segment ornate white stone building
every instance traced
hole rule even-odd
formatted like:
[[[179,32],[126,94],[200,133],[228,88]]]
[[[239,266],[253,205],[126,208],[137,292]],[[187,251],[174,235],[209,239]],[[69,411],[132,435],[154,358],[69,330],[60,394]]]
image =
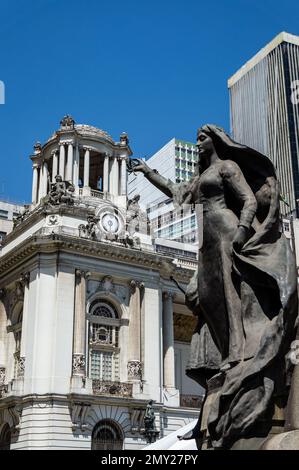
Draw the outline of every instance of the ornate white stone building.
[[[115,448],[136,449],[146,446],[143,417],[148,400],[154,400],[157,433],[162,437],[186,424],[198,416],[198,388],[184,373],[194,321],[192,314],[185,308],[183,295],[170,278],[171,273],[184,288],[193,272],[196,263],[183,259],[175,267],[170,257],[156,253],[150,237],[143,228],[147,226],[137,208],[128,202],[126,162],[131,154],[127,134],[121,134],[119,142],[115,142],[106,132],[91,126],[77,125],[69,115],[61,121],[60,127],[44,145],[36,143],[32,157],[33,167],[32,204],[18,220],[15,228],[5,239],[0,258],[0,449],[111,449]]]

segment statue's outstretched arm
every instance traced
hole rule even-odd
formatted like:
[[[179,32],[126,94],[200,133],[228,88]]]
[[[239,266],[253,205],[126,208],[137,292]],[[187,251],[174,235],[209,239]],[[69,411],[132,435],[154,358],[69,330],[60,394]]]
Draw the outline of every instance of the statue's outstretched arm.
[[[143,173],[146,178],[157,188],[167,196],[171,198],[173,197],[173,193],[175,185],[171,180],[167,179],[161,175],[155,170],[151,168],[146,164],[144,160],[140,159],[130,159],[128,166],[128,172],[139,172]]]

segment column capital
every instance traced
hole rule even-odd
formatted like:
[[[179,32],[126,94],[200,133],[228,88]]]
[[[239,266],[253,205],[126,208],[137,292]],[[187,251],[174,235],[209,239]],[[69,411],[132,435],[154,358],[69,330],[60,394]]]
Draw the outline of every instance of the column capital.
[[[132,279],[129,283],[129,286],[132,293],[134,293],[136,289],[136,288],[140,288],[138,289],[143,290],[145,286],[144,282]]]
[[[40,163],[38,162],[34,162],[32,166],[34,168],[32,169],[36,169],[40,168]]]
[[[28,287],[30,282],[30,272],[24,272],[26,273],[21,273],[20,280],[21,284],[24,286]]]
[[[162,296],[164,300],[174,300],[176,296],[177,295],[173,292],[169,291],[163,291]]]
[[[53,150],[51,152],[51,156],[53,156],[58,153],[58,149]]]
[[[91,151],[92,150],[91,147],[87,146],[82,145],[84,146],[81,147],[86,151]]]
[[[82,277],[86,279],[88,279],[91,275],[92,274],[88,271],[85,271],[80,269],[76,269],[75,272],[75,274],[76,278],[81,279]]]

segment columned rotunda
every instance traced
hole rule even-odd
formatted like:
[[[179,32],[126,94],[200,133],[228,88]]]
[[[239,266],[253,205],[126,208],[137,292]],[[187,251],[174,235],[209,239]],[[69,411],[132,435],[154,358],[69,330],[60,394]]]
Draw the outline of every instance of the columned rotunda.
[[[14,229],[6,238],[0,254],[0,449],[140,449],[147,445],[148,439],[143,419],[148,401],[153,400],[156,436],[163,437],[198,417],[199,391],[196,384],[186,377],[184,372],[189,352],[189,344],[195,322],[191,312],[185,307],[183,294],[170,279],[171,274],[184,289],[193,273],[197,263],[178,254],[175,265],[172,258],[157,252],[149,231],[147,218],[135,201],[128,200],[126,163],[132,153],[127,135],[122,133],[117,143],[105,132],[92,126],[76,124],[71,116],[64,116],[59,128],[47,142],[34,144],[33,165],[32,202],[16,220]]]
[[[33,163],[32,204],[38,204],[48,193],[50,182],[54,183],[56,176],[60,175],[63,180],[73,183],[76,196],[86,196],[101,197],[109,195],[112,201],[119,204],[125,200],[127,189],[127,180],[126,161],[131,152],[126,132],[121,134],[119,143],[115,143],[106,132],[89,125],[76,125],[73,119],[69,116],[65,116],[61,122],[61,127],[46,143],[43,147],[38,141],[34,147],[34,154],[31,158]]]

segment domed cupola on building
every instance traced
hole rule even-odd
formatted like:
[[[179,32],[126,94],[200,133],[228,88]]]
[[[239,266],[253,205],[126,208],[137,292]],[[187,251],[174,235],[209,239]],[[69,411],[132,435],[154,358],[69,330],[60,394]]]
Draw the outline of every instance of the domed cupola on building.
[[[60,176],[63,181],[73,184],[75,189],[74,195],[83,199],[89,198],[91,204],[99,199],[107,199],[118,205],[126,206],[127,180],[126,164],[128,157],[132,154],[127,134],[123,132],[120,136],[119,142],[115,142],[109,134],[102,130],[90,125],[76,124],[71,116],[67,115],[60,121],[60,127],[43,146],[38,141],[34,147],[34,154],[31,158],[33,162],[32,204],[37,205],[48,193],[51,183],[55,183],[56,177]]]

